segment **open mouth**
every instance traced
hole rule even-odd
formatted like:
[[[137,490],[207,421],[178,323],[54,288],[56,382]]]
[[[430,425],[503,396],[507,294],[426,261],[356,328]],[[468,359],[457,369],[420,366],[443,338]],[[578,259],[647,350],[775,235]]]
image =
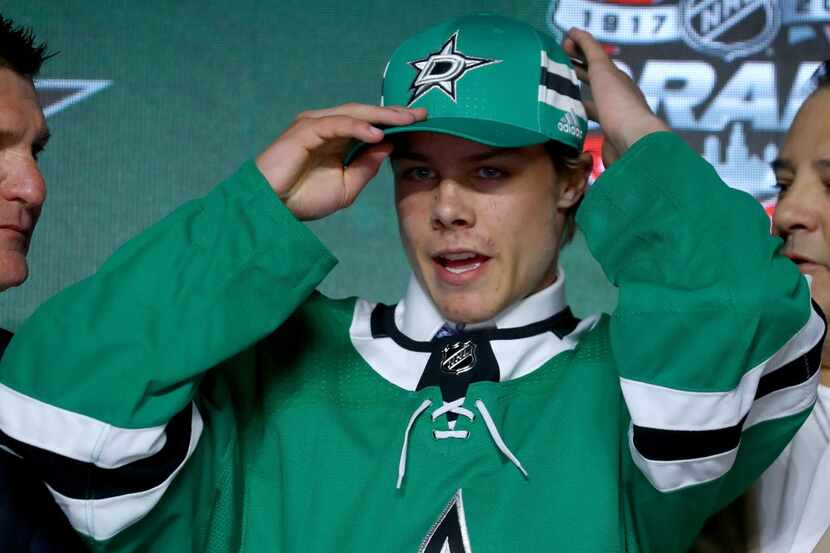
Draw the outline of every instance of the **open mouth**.
[[[444,268],[449,272],[457,275],[473,271],[481,267],[490,257],[474,252],[459,252],[455,253],[447,253],[436,256],[433,258],[435,262]]]

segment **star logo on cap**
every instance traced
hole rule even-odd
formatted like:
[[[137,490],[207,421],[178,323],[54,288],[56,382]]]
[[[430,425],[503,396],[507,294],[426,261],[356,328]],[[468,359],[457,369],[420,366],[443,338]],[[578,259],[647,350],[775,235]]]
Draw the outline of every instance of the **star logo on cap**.
[[[418,71],[410,87],[411,95],[408,105],[413,103],[433,88],[439,89],[450,98],[453,102],[457,102],[456,91],[456,84],[464,75],[473,70],[492,64],[498,63],[502,60],[490,59],[468,56],[456,49],[458,30],[437,51],[431,53],[424,58],[408,62],[408,64]]]

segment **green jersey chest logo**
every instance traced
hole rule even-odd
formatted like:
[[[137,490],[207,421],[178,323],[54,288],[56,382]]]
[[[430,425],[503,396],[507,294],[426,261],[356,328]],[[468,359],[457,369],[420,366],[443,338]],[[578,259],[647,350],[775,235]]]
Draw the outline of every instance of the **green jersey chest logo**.
[[[458,32],[457,30],[437,51],[430,53],[426,57],[408,62],[410,66],[417,70],[417,74],[410,86],[411,95],[408,104],[409,106],[432,89],[436,88],[441,91],[454,102],[456,102],[456,83],[470,71],[492,64],[501,62],[498,60],[467,56],[456,48]]]
[[[471,550],[463,504],[462,491],[460,488],[454,495],[424,539],[417,553],[471,553]]]

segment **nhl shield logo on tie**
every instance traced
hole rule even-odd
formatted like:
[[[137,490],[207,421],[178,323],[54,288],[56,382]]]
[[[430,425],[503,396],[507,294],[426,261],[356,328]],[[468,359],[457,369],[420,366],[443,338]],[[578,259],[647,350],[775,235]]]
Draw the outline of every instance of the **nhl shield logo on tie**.
[[[770,45],[780,29],[782,22],[781,6],[779,0],[680,0],[681,37],[689,46],[700,51],[723,58],[727,62],[761,51]]]
[[[456,375],[464,373],[472,369],[476,363],[476,346],[472,341],[468,340],[451,343],[442,349],[442,353],[441,370],[446,373]]]

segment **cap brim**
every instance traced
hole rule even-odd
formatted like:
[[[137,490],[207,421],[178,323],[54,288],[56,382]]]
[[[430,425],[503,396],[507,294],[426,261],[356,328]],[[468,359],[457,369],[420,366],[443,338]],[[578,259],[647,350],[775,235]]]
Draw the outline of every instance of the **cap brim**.
[[[477,119],[461,118],[434,118],[404,126],[385,128],[384,133],[386,137],[398,134],[417,132],[431,132],[450,135],[491,146],[502,148],[515,148],[539,144],[546,142],[551,139],[540,133],[519,127],[498,122]],[[347,166],[368,145],[360,141],[348,152],[343,163]]]

